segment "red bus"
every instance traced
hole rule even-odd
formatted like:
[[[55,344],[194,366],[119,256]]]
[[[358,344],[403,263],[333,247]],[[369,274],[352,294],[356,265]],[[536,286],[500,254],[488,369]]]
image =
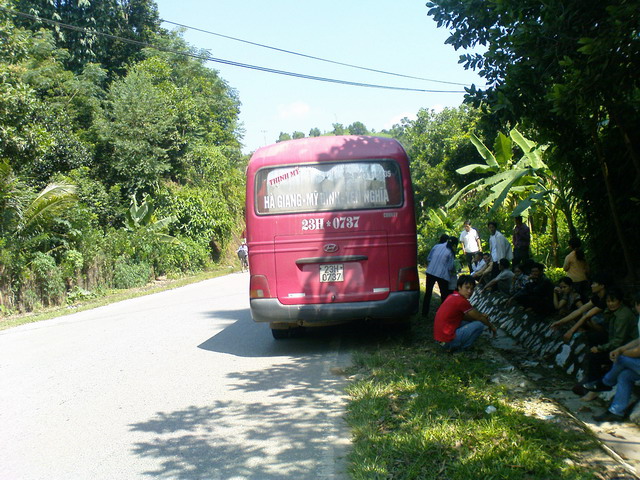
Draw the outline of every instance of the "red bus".
[[[325,136],[286,141],[258,149],[250,159],[247,170],[246,215],[250,273],[250,309],[255,322],[269,322],[274,338],[285,338],[293,327],[329,325],[359,319],[385,319],[403,322],[417,312],[419,300],[416,229],[413,195],[407,155],[397,140],[367,136]]]

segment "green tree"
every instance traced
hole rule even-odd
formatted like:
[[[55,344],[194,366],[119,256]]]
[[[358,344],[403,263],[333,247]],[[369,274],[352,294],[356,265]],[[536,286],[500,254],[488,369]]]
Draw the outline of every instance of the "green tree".
[[[309,133],[309,137],[317,137],[321,136],[321,130],[320,132],[319,128],[312,128]]]
[[[347,129],[351,135],[369,135],[370,133],[365,125],[361,122],[355,122],[353,123],[347,127]]]
[[[73,98],[80,102],[87,99],[79,90],[75,76],[64,69],[60,60],[66,54],[54,46],[50,33],[34,34],[16,27],[9,21],[0,19],[0,27],[4,40],[0,52],[0,74],[4,80],[0,84],[0,154],[11,161],[12,168],[19,174],[29,178],[40,187],[45,186],[56,171],[65,172],[91,162],[90,147],[79,132]]]
[[[292,135],[292,139],[300,139],[305,137],[304,133],[299,131],[294,131]]]
[[[151,75],[134,67],[126,77],[113,83],[109,91],[107,104],[104,117],[97,122],[100,145],[100,154],[110,160],[105,164],[110,184],[121,183],[130,194],[137,191],[148,192],[157,189],[163,176],[170,170],[168,149],[173,145],[177,115],[170,101],[161,89],[157,88]]]
[[[152,42],[160,32],[160,20],[155,2],[150,0],[14,0],[16,10],[41,17],[43,21],[39,22],[20,17],[15,18],[18,24],[34,31],[43,28],[50,30],[55,36],[57,45],[70,53],[65,60],[65,66],[79,74],[88,63],[98,63],[112,74],[121,75],[125,73],[126,65],[142,59],[142,43]],[[76,27],[71,29],[49,23],[43,20],[52,20]],[[119,37],[135,41],[130,43],[121,41],[114,37]]]
[[[292,139],[290,134],[284,132],[280,132],[280,134],[276,142],[277,143],[284,141],[287,141]]]
[[[346,135],[349,133],[347,129],[345,129],[343,125],[339,123],[335,123],[331,125],[333,128],[332,135]]]
[[[459,188],[461,180],[455,170],[479,157],[470,141],[470,136],[479,121],[479,112],[469,107],[465,106],[457,109],[446,109],[438,113],[431,110],[420,109],[415,120],[407,122],[402,136],[410,158],[419,221],[423,221],[430,209],[442,207],[454,192]]]

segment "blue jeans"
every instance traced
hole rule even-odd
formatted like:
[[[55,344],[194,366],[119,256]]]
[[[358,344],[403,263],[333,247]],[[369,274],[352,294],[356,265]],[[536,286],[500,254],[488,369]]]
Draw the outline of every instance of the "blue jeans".
[[[481,321],[474,321],[471,322],[463,321],[458,329],[456,329],[456,333],[454,338],[451,342],[445,343],[446,344],[442,347],[449,351],[464,350],[471,347],[486,327]]]
[[[634,384],[638,380],[640,380],[640,358],[634,358],[620,355],[609,372],[603,377],[602,381],[605,385],[612,386],[617,385],[614,398],[608,410],[617,415],[624,415],[630,401]]]

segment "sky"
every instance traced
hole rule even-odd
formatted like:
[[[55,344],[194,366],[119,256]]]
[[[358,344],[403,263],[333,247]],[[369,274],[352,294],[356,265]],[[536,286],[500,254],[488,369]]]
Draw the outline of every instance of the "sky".
[[[351,68],[272,50],[189,29],[182,35],[189,44],[208,51],[211,57],[301,74],[362,83],[426,90],[464,91],[462,84],[484,86],[484,82],[475,72],[466,70],[458,62],[461,52],[444,43],[449,34],[445,28],[439,28],[428,14],[425,0],[326,0],[322,2],[301,2],[297,0],[156,0],[160,16],[164,20],[215,33],[323,59],[410,76],[455,83],[451,84],[405,78]],[[413,119],[421,108],[439,111],[446,107],[458,107],[462,102],[464,93],[435,93],[404,91],[336,84],[286,76],[218,63],[207,62],[238,94],[241,103],[240,120],[244,129],[243,152],[249,153],[262,146],[275,143],[281,133],[303,132],[307,137],[311,128],[319,128],[321,132],[332,131],[334,122],[347,126],[359,120],[370,130],[388,129],[405,117]],[[162,27],[172,30],[179,27],[165,22]]]

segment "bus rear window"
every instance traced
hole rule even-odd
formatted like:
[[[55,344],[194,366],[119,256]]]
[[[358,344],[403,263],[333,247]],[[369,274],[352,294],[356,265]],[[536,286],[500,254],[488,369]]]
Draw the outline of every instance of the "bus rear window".
[[[274,214],[381,208],[396,208],[402,206],[403,198],[401,174],[398,164],[392,160],[377,160],[334,163],[302,164],[260,169],[256,174],[255,191],[256,198],[255,205],[258,214]]]

